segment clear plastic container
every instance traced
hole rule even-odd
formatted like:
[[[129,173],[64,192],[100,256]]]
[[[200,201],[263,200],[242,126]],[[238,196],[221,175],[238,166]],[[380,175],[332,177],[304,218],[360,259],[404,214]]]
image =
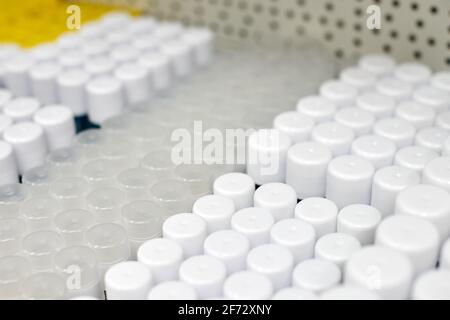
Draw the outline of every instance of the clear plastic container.
[[[77,245],[82,245],[85,240],[85,233],[94,223],[94,217],[92,213],[88,211],[80,209],[70,210],[61,212],[57,214],[54,220],[54,224],[57,232],[64,238],[66,245],[70,246]]]
[[[112,223],[97,224],[86,231],[86,243],[95,253],[102,272],[106,271],[108,267],[119,262],[128,260],[130,256],[130,247],[125,229],[120,225]]]
[[[76,209],[85,208],[85,197],[88,190],[88,184],[83,178],[75,177],[68,177],[66,178],[62,178],[54,182],[50,186],[50,193],[53,197],[59,201],[63,210]]]
[[[16,183],[0,186],[0,218],[14,218],[18,216],[21,203],[26,199],[28,195],[28,190],[23,184]]]
[[[22,292],[22,288],[24,280],[31,274],[31,267],[29,262],[26,258],[18,256],[9,256],[0,258],[0,300],[14,299],[14,300],[23,298]]]
[[[32,300],[59,300],[64,299],[66,292],[66,285],[63,278],[59,274],[47,272],[43,272],[32,275],[25,280],[23,284],[23,295],[25,299]]]
[[[212,193],[212,183],[213,173],[212,167],[206,165],[188,164],[181,164],[175,168],[175,175],[177,179],[189,185],[191,192],[195,197],[200,197]]]
[[[17,254],[21,250],[22,244],[22,239],[25,234],[26,230],[26,225],[24,221],[20,219],[16,218],[11,218],[7,219],[0,219],[0,257]]]
[[[120,221],[120,212],[121,208],[126,202],[126,198],[125,194],[121,190],[113,188],[101,188],[95,190],[88,194],[86,198],[87,208],[93,214],[95,221],[102,223]]]
[[[100,148],[100,156],[109,162],[113,170],[119,171],[125,168],[129,167],[133,167],[137,165],[136,152],[136,146],[132,143],[131,139],[127,139],[123,137],[115,137],[112,139],[106,139],[109,140],[103,144]]]
[[[80,155],[76,152],[74,148],[63,148],[61,149],[57,149],[50,152],[47,157],[47,164],[51,171],[53,171],[61,177],[75,176],[79,173],[81,161]]]
[[[130,132],[132,139],[136,142],[138,150],[140,151],[140,155],[145,155],[159,145],[165,140],[168,140],[168,134],[167,130],[163,127],[159,126],[153,124],[148,122],[142,125],[136,125],[131,128]],[[159,121],[163,119],[161,119],[154,117]]]
[[[27,225],[29,231],[48,230],[53,229],[53,220],[55,216],[60,210],[60,205],[58,201],[53,198],[46,196],[40,197],[34,197],[24,201],[21,207],[21,213],[26,221]]]
[[[151,201],[139,200],[130,203],[122,207],[122,223],[126,230],[130,241],[132,252],[135,255],[139,246],[147,240],[161,236],[162,232],[162,224],[168,216],[168,211],[164,208]]]
[[[133,168],[122,171],[117,177],[117,179],[120,189],[125,192],[129,201],[140,200],[147,200],[150,196],[149,192],[149,188],[152,184],[156,182],[155,177],[148,171],[142,168]]]
[[[105,121],[102,125],[102,130],[104,130],[108,136],[110,134],[121,135],[126,135],[129,130],[132,126],[132,119],[130,115],[132,115],[129,113],[124,113],[110,118]]]
[[[104,136],[100,130],[96,129],[89,129],[78,134],[74,139],[74,147],[76,151],[80,154],[84,161],[96,158],[99,156],[99,147],[104,141]]]
[[[132,135],[130,131],[132,127],[143,127],[151,125],[154,125],[154,121],[150,118],[149,109],[149,104],[145,102],[142,103],[134,104],[130,106],[130,112],[127,111],[117,116],[112,117],[107,120],[102,124],[102,128],[106,133],[107,137],[108,136],[112,135],[125,137],[130,138]]]
[[[23,251],[26,257],[28,257],[34,271],[42,272],[43,271],[51,271],[54,267],[54,257],[56,253],[64,247],[64,239],[58,233],[51,231],[38,231],[31,233],[24,238],[22,243]]]
[[[141,159],[140,166],[147,170],[158,179],[166,179],[174,177],[174,172],[175,166],[171,159],[171,150],[164,148],[162,149],[156,149],[150,152]]]
[[[112,187],[116,185],[115,175],[117,174],[110,162],[104,159],[95,159],[97,160],[92,160],[84,164],[81,170],[81,175],[88,183],[91,191],[99,188]]]
[[[158,126],[154,126],[154,130],[162,130],[158,137],[167,137],[170,132],[175,128],[186,125],[187,121],[186,120],[186,113],[182,110],[178,110],[178,112],[173,112],[171,109],[171,105],[167,108],[153,109],[151,114],[150,114],[153,118],[153,122],[155,118]]]
[[[194,198],[191,192],[189,185],[183,182],[172,179],[168,179],[166,180],[162,180],[154,184],[150,189],[151,196],[154,201],[161,206],[167,209],[170,214],[182,213],[191,211]]]
[[[67,298],[71,298],[79,296],[91,296],[99,298],[102,296],[101,290],[100,277],[97,260],[95,253],[93,250],[86,246],[72,246],[63,249],[56,254],[55,259],[55,271],[62,276],[65,281],[67,290]]]
[[[25,171],[22,177],[22,183],[28,187],[29,192],[31,196],[42,196],[48,194],[50,184],[57,179],[58,175],[54,171],[49,168],[49,166],[44,165],[37,167]]]

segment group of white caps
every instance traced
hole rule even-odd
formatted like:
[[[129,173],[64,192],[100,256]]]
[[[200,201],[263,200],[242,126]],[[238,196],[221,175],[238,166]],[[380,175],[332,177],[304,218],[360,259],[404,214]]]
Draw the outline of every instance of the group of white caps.
[[[169,89],[175,80],[188,76],[195,68],[209,63],[212,55],[214,36],[209,30],[200,28],[185,28],[178,23],[158,22],[150,17],[133,18],[123,12],[116,12],[105,15],[101,20],[84,24],[80,31],[63,34],[55,43],[47,43],[25,51],[12,44],[0,45],[0,139],[0,184],[12,183],[18,181],[18,176],[27,170],[43,164],[48,151],[69,147],[75,134],[74,117],[82,117],[87,115],[91,123],[101,125],[105,120],[122,113],[126,109],[142,103],[147,103],[154,95]]]
[[[328,81],[321,86],[320,95],[301,98],[296,111],[283,113],[274,119],[274,129],[261,129],[248,138],[247,173],[227,173],[217,178],[213,185],[214,194],[201,197],[194,203],[192,212],[170,216],[163,224],[163,238],[146,241],[137,251],[137,261],[120,262],[106,272],[105,283],[108,299],[421,299],[450,299],[450,86],[450,73],[442,72],[433,75],[427,66],[416,63],[397,64],[390,56],[370,55],[362,58],[357,66],[343,70],[339,80]],[[249,159],[270,160],[253,162]]]

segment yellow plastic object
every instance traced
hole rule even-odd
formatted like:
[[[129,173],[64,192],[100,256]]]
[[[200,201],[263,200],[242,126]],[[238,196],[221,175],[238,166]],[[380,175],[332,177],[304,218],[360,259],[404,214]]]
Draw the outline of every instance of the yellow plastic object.
[[[0,0],[0,43],[16,43],[24,47],[31,47],[41,43],[55,40],[61,33],[69,31],[65,23],[70,15],[67,12],[67,8],[71,5],[76,5],[80,7],[81,11],[81,24],[97,19],[108,12],[120,9],[124,10],[126,9],[117,7],[78,1],[56,0],[20,0],[16,1],[6,0]],[[131,14],[136,15],[140,13],[135,10],[128,10]]]

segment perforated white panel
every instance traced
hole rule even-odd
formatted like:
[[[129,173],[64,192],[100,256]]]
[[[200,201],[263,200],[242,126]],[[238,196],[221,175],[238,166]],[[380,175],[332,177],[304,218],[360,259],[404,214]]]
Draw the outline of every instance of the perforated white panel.
[[[179,20],[187,24],[206,25],[226,37],[245,39],[258,39],[270,37],[277,37],[287,41],[295,42],[305,34],[322,41],[339,57],[350,58],[356,57],[362,53],[383,51],[392,54],[401,61],[416,59],[424,62],[437,69],[450,68],[450,0],[444,0],[91,0],[93,1],[127,5],[143,9],[161,19]],[[380,5],[382,17],[382,30],[369,30],[366,26],[368,5]]]

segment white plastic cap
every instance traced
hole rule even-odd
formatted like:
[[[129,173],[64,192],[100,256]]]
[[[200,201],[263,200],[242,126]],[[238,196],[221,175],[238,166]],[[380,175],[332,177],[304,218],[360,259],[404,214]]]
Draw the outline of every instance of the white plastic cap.
[[[437,263],[439,253],[440,241],[438,230],[431,222],[412,216],[404,215],[394,215],[383,220],[380,224],[377,230],[375,243],[380,246],[387,247],[402,253],[409,258],[413,266],[415,274],[417,275],[429,269],[433,269]]]
[[[351,148],[352,155],[359,157],[368,161],[374,166],[375,170],[377,170],[386,166],[392,165],[395,156],[396,150],[396,146],[393,142],[386,138],[380,136],[374,135],[366,135],[368,136],[363,136],[353,141]]]
[[[423,86],[414,91],[413,95],[413,99],[418,102],[424,105],[432,107],[437,113],[448,110],[450,106],[450,93],[445,91],[428,85],[429,86]]]
[[[286,134],[291,138],[292,143],[304,142],[309,140],[312,131],[314,126],[314,121],[309,117],[294,111],[289,112],[285,112],[278,115],[274,120],[274,128],[277,129]]]
[[[248,253],[247,260],[247,267],[249,271],[253,271],[267,276],[272,282],[274,289],[277,290],[291,286],[291,275],[294,264],[293,254],[287,249],[281,246],[274,244],[264,244],[253,249]]]
[[[268,209],[271,213],[276,221],[293,217],[295,208],[297,204],[297,196],[295,190],[290,186],[286,184],[278,183],[269,183],[263,185],[257,189],[254,195],[254,203],[255,207],[259,207]]]
[[[188,213],[183,213],[181,214],[177,214],[170,217],[163,223],[163,236],[180,244],[183,249],[184,257],[186,258],[203,253],[203,243],[207,234],[207,224],[200,216]]]
[[[336,104],[339,108],[346,107],[351,107],[354,103],[358,93],[357,89],[350,85],[341,81],[335,80],[331,80],[322,84],[320,88],[320,95],[325,98],[330,100]]]
[[[324,146],[330,149],[334,156],[338,156],[348,154],[350,150],[351,145],[355,137],[353,130],[345,126],[335,122],[329,122],[320,124],[314,128],[312,132],[312,136],[311,140]]]
[[[421,275],[415,282],[412,291],[412,298],[416,300],[450,300],[450,271],[446,270],[431,270]]]
[[[442,157],[431,160],[425,167],[423,174],[423,184],[429,184],[434,185],[440,187],[450,193],[450,173],[449,168],[450,160],[450,156],[447,157]]]
[[[398,194],[402,191],[411,186],[418,185],[421,181],[421,177],[419,173],[411,169],[399,166],[390,166],[379,169],[375,174],[373,178],[372,190],[371,205],[379,210],[383,217],[394,214],[395,210],[395,202]]]
[[[181,36],[182,40],[193,48],[194,62],[199,66],[204,66],[210,63],[213,57],[214,51],[214,33],[208,29],[204,28],[191,28],[184,31]]]
[[[444,129],[450,131],[450,111],[446,111],[441,113],[436,117],[435,124],[436,126]]]
[[[333,117],[336,112],[337,107],[333,102],[327,99],[320,96],[310,96],[302,98],[298,103],[297,106],[297,111],[302,114],[308,116],[313,119],[317,123],[328,122],[333,120]]]
[[[271,242],[287,249],[292,253],[294,259],[294,263],[298,263],[305,260],[313,257],[314,245],[316,238],[316,233],[314,227],[310,224],[299,219],[285,219],[274,224],[270,232]]]
[[[30,71],[30,77],[32,93],[36,98],[44,104],[53,104],[58,103],[59,98],[57,90],[56,81],[58,75],[61,71],[61,67],[56,63],[44,63],[35,65]]]
[[[178,276],[178,271],[183,259],[183,249],[177,242],[167,239],[159,238],[149,240],[140,246],[137,252],[137,260],[147,266],[151,271],[155,283],[162,283],[167,281],[176,280]]]
[[[45,132],[49,149],[52,150],[69,147],[72,145],[72,141],[75,135],[75,125],[72,112],[69,107],[62,105],[50,105],[42,108],[35,113],[33,118],[36,123],[42,126]]]
[[[364,91],[370,89],[375,85],[376,81],[376,76],[372,73],[368,71],[358,67],[349,67],[340,72],[340,80],[354,87],[360,91]]]
[[[392,118],[388,119],[383,119],[378,121],[375,125],[373,129],[374,134],[387,139],[391,141],[395,144],[397,148],[401,148],[411,146],[414,142],[415,135],[416,131],[415,127],[407,121],[401,119]]]
[[[173,73],[177,78],[183,78],[187,76],[192,72],[193,68],[192,48],[188,45],[182,42],[178,41],[172,41],[168,42],[163,42],[160,48],[163,54],[167,55],[170,60]]]
[[[114,265],[105,273],[105,285],[106,295],[108,300],[145,300],[152,285],[152,276],[150,270],[142,263],[134,261],[126,261]]]
[[[445,129],[434,127],[427,127],[429,128],[424,128],[417,132],[415,140],[415,144],[429,149],[438,153],[439,154],[441,153],[444,146],[446,140],[450,135]]]
[[[29,72],[35,63],[33,58],[29,55],[21,53],[9,59],[4,63],[4,72],[3,80],[6,87],[15,96],[27,96],[31,94],[31,89],[29,76]]]
[[[380,300],[377,294],[371,291],[361,287],[340,285],[340,286],[335,287],[324,292],[320,297],[321,300],[348,300],[352,301],[357,300]]]
[[[319,143],[311,142],[306,142],[293,145],[288,151],[287,157],[286,180],[287,184],[294,188],[298,199],[304,199],[310,197],[325,197],[327,167],[333,156],[331,150]]]
[[[380,76],[385,75],[390,73],[394,70],[396,63],[394,59],[391,56],[382,54],[373,54],[371,55],[366,55],[362,57],[359,61],[359,66],[363,69],[368,71],[376,75],[376,76]]]
[[[408,298],[413,275],[413,269],[412,264],[408,258],[401,253],[388,248],[377,246],[368,246],[355,253],[349,260],[346,265],[344,280],[345,285],[357,286],[366,288],[374,292],[382,299],[404,299]]]
[[[0,110],[2,110],[5,104],[9,102],[12,98],[13,97],[11,92],[8,90],[0,88]]]
[[[204,245],[204,251],[205,255],[214,257],[222,261],[226,266],[228,274],[232,274],[235,272],[243,270],[246,268],[246,261],[247,255],[250,249],[250,242],[245,236],[233,230],[221,230],[213,233],[206,238]]]
[[[374,92],[368,92],[360,95],[356,100],[356,105],[360,108],[369,112],[375,116],[378,119],[391,117],[395,109],[396,105],[395,101],[393,98]]]
[[[396,108],[395,113],[396,117],[407,121],[413,125],[416,129],[420,129],[432,126],[434,122],[436,115],[436,111],[432,107],[424,105],[412,100],[408,100],[400,103]]]
[[[115,67],[115,63],[113,59],[106,57],[102,56],[98,56],[90,59],[85,62],[84,69],[93,77],[97,77],[108,76],[112,75],[113,71]]]
[[[245,174],[241,173],[229,173],[224,175],[223,175],[216,179],[213,186],[215,196],[216,195],[221,196],[232,199],[234,203],[236,211],[253,206],[253,201],[255,189],[255,183],[251,177]]]
[[[193,287],[183,282],[177,281],[168,281],[158,285],[151,289],[147,297],[148,300],[197,300],[198,296],[196,292]]]
[[[337,227],[337,232],[351,235],[355,237],[363,246],[373,244],[375,239],[375,232],[382,218],[381,213],[375,208],[371,206],[358,204],[354,204],[343,208],[338,214]]]
[[[110,54],[111,58],[115,61],[115,63],[119,65],[124,63],[131,62],[137,59],[139,55],[139,51],[135,48],[132,46],[126,45],[122,45],[114,48],[112,50]]]
[[[157,52],[148,52],[140,56],[138,60],[138,64],[145,68],[149,72],[150,80],[151,84],[156,91],[160,92],[168,89],[172,83],[172,79],[170,63],[170,59],[165,55],[161,53]]]
[[[445,91],[450,92],[450,72],[446,71],[442,71],[442,72],[435,73],[431,80],[431,85],[437,88]]]
[[[23,122],[10,126],[4,133],[4,140],[9,143],[13,147],[19,170],[21,174],[30,169],[44,164],[45,162],[47,152],[47,148],[43,128],[37,124],[29,122]]]
[[[272,299],[275,300],[317,300],[318,296],[311,291],[293,287],[288,287],[290,288],[285,288],[280,290],[273,295]]]
[[[115,70],[114,75],[118,79],[123,83],[127,105],[132,106],[136,104],[145,102],[149,100],[151,96],[151,84],[150,84],[148,71],[144,68],[135,63],[124,63]]]
[[[9,144],[3,141],[0,141],[0,185],[5,185],[19,182],[18,181],[18,171],[15,158],[14,156],[13,149]]]
[[[326,234],[333,233],[336,231],[336,225],[338,210],[336,204],[329,200],[324,198],[313,197],[305,199],[299,203],[297,205],[295,209],[295,217],[305,222],[310,224],[314,227],[315,231],[316,238],[319,238]]]
[[[224,263],[218,259],[210,256],[195,256],[184,261],[181,265],[179,271],[179,276],[180,280],[192,286],[196,291],[200,299],[205,299],[217,297],[222,294],[222,289],[226,276],[226,268]]]
[[[340,208],[353,204],[369,204],[371,195],[372,180],[375,170],[373,164],[369,161],[360,157],[349,155],[335,158],[330,163],[328,167],[326,197],[335,203]]]
[[[316,243],[314,256],[316,259],[320,259],[329,261],[335,264],[343,270],[347,261],[353,254],[361,249],[361,245],[358,239],[351,235],[343,233],[330,233],[319,238]]]
[[[286,164],[287,152],[290,147],[292,142],[289,136],[279,130],[273,129],[262,129],[250,135],[247,146],[248,146],[247,173],[253,178],[256,183],[260,185],[271,182],[284,182],[286,173]]]
[[[419,63],[412,62],[409,62],[398,65],[395,69],[394,72],[395,77],[406,82],[410,83],[415,86],[423,84],[430,80],[432,73],[431,69],[427,66]]]
[[[12,119],[15,123],[29,121],[33,120],[33,115],[39,108],[41,104],[37,99],[30,97],[20,97],[10,101],[10,102],[6,103],[3,109],[4,114]]]
[[[396,100],[396,102],[399,102],[407,100],[411,97],[413,90],[413,86],[409,83],[401,80],[394,77],[385,77],[377,82],[376,87],[377,92],[386,96],[388,96]]]
[[[360,108],[354,107],[350,107],[348,108],[344,108],[340,110],[335,114],[334,119],[335,122],[346,127],[354,131],[355,136],[358,137],[363,135],[370,134],[375,123],[375,116],[369,112]]]
[[[249,239],[251,247],[256,247],[260,245],[268,243],[270,240],[270,232],[271,228],[274,223],[274,219],[272,215],[268,209],[262,208],[247,208],[239,211],[234,214],[231,221],[231,228],[247,237]]]
[[[194,203],[192,211],[194,214],[198,215],[204,219],[207,224],[208,234],[216,231],[221,230],[229,229],[232,215],[235,213],[235,205],[232,199],[217,195],[208,195],[200,198]]]
[[[89,81],[86,87],[88,106],[88,114],[89,118],[93,123],[100,124],[106,120],[121,113],[124,107],[123,84],[118,80],[111,77],[101,77],[90,81]]]
[[[5,130],[13,124],[13,120],[9,117],[3,114],[0,114],[0,136],[1,140],[3,138],[3,134]]]
[[[80,116],[86,114],[87,110],[87,103],[86,96],[85,87],[89,80],[90,76],[88,72],[84,70],[80,69],[72,69],[74,70],[63,71],[58,77],[57,82],[59,94],[60,99],[62,104],[70,107],[75,116]]]
[[[435,158],[439,156],[436,152],[427,148],[418,146],[414,146],[408,147],[398,150],[396,154],[394,161],[394,165],[403,167],[414,170],[421,176],[423,170],[428,162]]]
[[[241,300],[265,300],[270,299],[273,293],[273,286],[271,281],[265,276],[255,272],[247,271],[243,271],[235,273],[227,278],[224,284],[223,289],[224,294],[226,299]]]
[[[311,259],[299,263],[295,268],[292,275],[293,277],[293,286],[316,293],[322,292],[335,286],[340,283],[342,275],[340,269],[333,263],[325,260]]]

